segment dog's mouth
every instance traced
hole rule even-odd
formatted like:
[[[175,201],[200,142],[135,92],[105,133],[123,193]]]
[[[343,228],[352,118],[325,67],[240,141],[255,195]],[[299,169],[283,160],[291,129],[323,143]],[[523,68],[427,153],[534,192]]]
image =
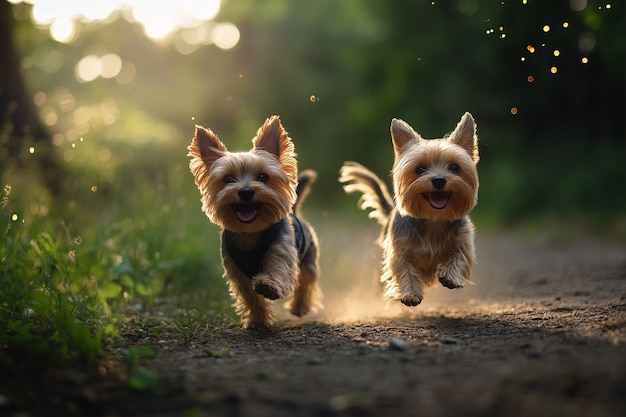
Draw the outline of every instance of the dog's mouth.
[[[255,220],[259,210],[260,210],[261,204],[257,203],[245,203],[241,204],[236,204],[234,207],[235,214],[238,220],[243,223],[250,223]]]
[[[431,206],[435,209],[441,209],[445,208],[447,204],[450,197],[451,193],[448,192],[438,191],[430,192],[422,194],[429,202]]]

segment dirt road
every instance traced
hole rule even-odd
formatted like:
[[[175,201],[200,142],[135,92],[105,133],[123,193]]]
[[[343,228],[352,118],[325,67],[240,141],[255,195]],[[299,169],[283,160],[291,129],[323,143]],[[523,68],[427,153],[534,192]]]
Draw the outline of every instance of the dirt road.
[[[480,262],[474,273],[477,286],[451,291],[440,287],[427,290],[423,304],[415,308],[394,305],[386,307],[374,285],[379,253],[369,240],[350,241],[343,233],[331,240],[322,240],[322,250],[326,251],[324,283],[326,309],[316,316],[294,321],[285,314],[279,326],[269,331],[247,331],[234,327],[223,328],[185,347],[165,338],[151,341],[158,353],[145,364],[160,376],[155,393],[102,404],[108,415],[290,416],[495,416],[626,416],[626,248],[592,241],[561,242],[478,236],[477,245]]]
[[[14,408],[16,401],[0,403],[0,415],[19,416],[47,415],[288,417],[363,416],[620,416],[626,415],[626,246],[588,240],[560,241],[477,235],[478,265],[474,272],[475,286],[452,291],[442,287],[427,290],[423,303],[414,309],[397,304],[385,305],[376,282],[380,253],[373,243],[378,230],[364,226],[359,237],[337,224],[320,231],[323,260],[324,311],[298,321],[283,313],[278,327],[267,331],[246,331],[232,324],[193,334],[186,342],[155,320],[157,331],[144,323],[123,333],[122,347],[147,346],[155,355],[137,360],[157,381],[137,391],[129,388],[120,349],[113,350],[111,360],[102,362],[99,372],[85,374],[71,369],[22,378],[32,384],[23,403],[34,406],[35,410]]]

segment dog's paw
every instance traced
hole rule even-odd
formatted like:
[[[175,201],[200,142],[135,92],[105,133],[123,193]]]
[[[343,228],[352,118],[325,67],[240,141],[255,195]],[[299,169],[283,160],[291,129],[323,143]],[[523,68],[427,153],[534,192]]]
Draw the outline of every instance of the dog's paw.
[[[309,313],[310,309],[311,311],[310,305],[303,303],[297,303],[295,302],[288,306],[290,313],[294,315],[294,316],[301,317]]]
[[[460,276],[460,271],[453,269],[450,265],[443,267],[441,267],[437,273],[438,278],[441,284],[445,287],[449,289],[453,289],[460,288],[464,287],[466,282],[469,281]]]
[[[416,306],[420,304],[423,298],[421,296],[417,296],[405,295],[400,298],[400,300],[403,304],[407,306],[412,307]]]
[[[440,276],[439,279],[440,283],[445,287],[449,289],[453,289],[460,288],[464,287],[464,281],[462,280],[456,279],[452,279],[447,276]]]
[[[250,330],[265,330],[270,328],[272,323],[268,320],[249,320],[244,323],[244,328]]]
[[[280,298],[280,296],[276,288],[273,287],[267,283],[263,282],[257,282],[254,286],[254,290],[259,294],[268,299],[273,300]]]

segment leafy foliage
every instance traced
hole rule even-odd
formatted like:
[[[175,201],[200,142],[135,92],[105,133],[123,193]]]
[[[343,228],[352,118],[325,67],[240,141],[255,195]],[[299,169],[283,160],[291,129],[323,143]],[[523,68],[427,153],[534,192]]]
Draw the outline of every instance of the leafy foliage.
[[[2,303],[0,307],[0,325],[7,331],[0,333],[0,341],[3,345],[18,349],[56,356],[63,360],[74,358],[92,358],[101,351],[103,338],[114,336],[113,317],[106,301],[106,293],[100,290],[94,270],[102,261],[98,252],[86,252],[79,236],[72,237],[61,226],[60,237],[55,238],[43,228],[27,227],[10,203],[11,187],[5,186],[0,220],[3,233],[0,248],[0,291]]]

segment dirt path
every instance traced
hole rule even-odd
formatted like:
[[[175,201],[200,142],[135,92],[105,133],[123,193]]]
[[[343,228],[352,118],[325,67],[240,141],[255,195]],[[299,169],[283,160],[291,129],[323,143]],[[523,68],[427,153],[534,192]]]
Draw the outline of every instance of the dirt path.
[[[70,371],[58,385],[43,378],[40,383],[52,411],[59,404],[78,415],[133,416],[265,416],[269,417],[378,416],[626,416],[626,247],[589,241],[563,242],[528,240],[478,235],[479,264],[474,275],[477,286],[451,291],[441,287],[427,290],[423,304],[413,309],[399,305],[385,306],[375,282],[380,253],[372,243],[377,229],[364,227],[358,240],[336,225],[323,232],[325,310],[315,316],[297,321],[283,314],[279,326],[269,331],[246,331],[230,325],[194,337],[189,344],[181,344],[180,335],[146,331],[124,334],[127,346],[148,345],[156,354],[139,362],[158,376],[154,388],[143,392],[132,391],[115,373],[115,365],[94,379]]]
[[[429,289],[421,306],[411,309],[401,306],[384,307],[374,283],[379,253],[369,242],[349,242],[343,233],[336,233],[337,239],[322,241],[322,248],[328,254],[324,269],[333,268],[334,273],[325,275],[326,309],[317,316],[300,321],[286,318],[272,331],[245,331],[238,328],[225,328],[184,348],[167,340],[153,340],[158,354],[145,364],[160,375],[156,393],[105,405],[108,415],[136,415],[317,416],[394,416],[399,415],[458,416],[621,416],[626,414],[626,248],[587,241],[561,243],[482,236],[476,241],[481,262],[475,273],[476,286],[461,290]],[[346,251],[354,251],[355,258],[346,257]]]

